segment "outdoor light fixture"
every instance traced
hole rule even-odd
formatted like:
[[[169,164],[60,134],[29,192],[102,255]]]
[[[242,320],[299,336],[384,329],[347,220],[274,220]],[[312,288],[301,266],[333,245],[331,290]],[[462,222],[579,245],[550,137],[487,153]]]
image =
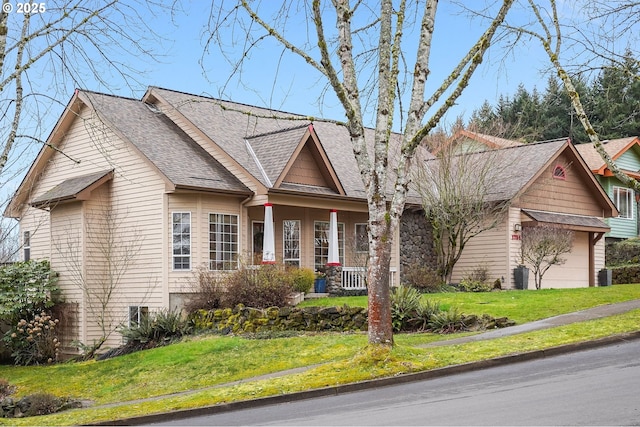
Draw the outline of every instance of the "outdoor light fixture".
[[[514,231],[516,232],[520,232],[521,230],[521,224],[519,223],[515,223],[514,226]]]

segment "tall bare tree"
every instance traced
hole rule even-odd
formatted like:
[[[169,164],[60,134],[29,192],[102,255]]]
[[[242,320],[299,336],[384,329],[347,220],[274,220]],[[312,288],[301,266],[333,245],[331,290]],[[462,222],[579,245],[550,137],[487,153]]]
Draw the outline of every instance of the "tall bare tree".
[[[481,233],[494,228],[503,221],[510,205],[510,201],[496,196],[494,189],[506,178],[504,172],[512,164],[513,158],[505,159],[501,150],[489,150],[481,152],[458,152],[452,143],[438,151],[437,158],[426,160],[415,168],[413,181],[422,201],[427,220],[431,226],[438,272],[445,283],[449,283],[455,266],[462,255],[464,249],[469,240]]]
[[[263,40],[276,41],[283,49],[283,53],[293,53],[320,76],[337,98],[346,116],[345,123],[367,196],[369,216],[369,259],[368,268],[369,320],[368,331],[370,344],[392,345],[393,341],[390,304],[389,273],[393,236],[404,208],[410,179],[409,170],[414,153],[426,135],[434,128],[467,86],[515,0],[502,0],[497,7],[484,10],[491,17],[485,31],[442,82],[436,82],[432,93],[428,95],[427,82],[430,72],[432,47],[438,0],[426,0],[413,2],[385,0],[371,4],[359,1],[338,0],[287,1],[278,9],[267,12],[265,4],[242,0],[238,2],[215,2],[211,12],[209,47],[218,46],[222,55],[233,63],[237,73],[241,73],[244,64]],[[225,35],[233,35],[235,47],[240,33],[242,49],[231,59],[223,40]],[[364,134],[369,112],[373,115],[374,131],[373,141],[368,141]],[[390,150],[393,130],[401,127],[398,150]],[[413,56],[402,50],[413,45]],[[300,16],[306,17],[304,22],[293,23]],[[309,30],[301,34],[301,28]],[[390,152],[398,153],[392,158]]]

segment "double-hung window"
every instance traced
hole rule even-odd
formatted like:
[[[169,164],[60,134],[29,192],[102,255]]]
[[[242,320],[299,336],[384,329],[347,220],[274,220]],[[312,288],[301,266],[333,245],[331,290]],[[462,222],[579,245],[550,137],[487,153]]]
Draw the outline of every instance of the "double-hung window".
[[[175,270],[190,270],[191,266],[191,212],[174,212],[172,215],[173,268]]]
[[[613,186],[613,200],[619,212],[619,218],[629,219],[633,219],[633,190],[626,188]]]
[[[209,216],[209,270],[225,271],[237,269],[238,259],[238,246],[239,242],[238,227],[238,215],[211,213]]]

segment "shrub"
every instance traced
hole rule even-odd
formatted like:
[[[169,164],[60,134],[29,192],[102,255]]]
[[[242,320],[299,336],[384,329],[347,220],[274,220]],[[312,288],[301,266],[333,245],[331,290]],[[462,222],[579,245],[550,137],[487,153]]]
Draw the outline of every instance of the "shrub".
[[[292,276],[286,272],[286,270],[283,266],[266,264],[254,269],[252,268],[242,267],[226,277],[226,295],[223,306],[228,308],[232,308],[240,304],[250,307],[257,308],[266,308],[274,306],[282,306],[286,305],[287,297],[293,290],[293,283]]]
[[[292,275],[293,291],[307,293],[312,289],[315,279],[315,273],[312,269],[306,268],[288,268],[288,273]]]
[[[452,333],[465,328],[463,320],[463,316],[455,306],[446,311],[441,311],[432,316],[429,322],[429,328],[436,332],[443,333]]]
[[[6,379],[2,378],[0,378],[0,400],[1,400],[13,394],[15,390],[15,386],[12,386]]]
[[[422,299],[415,312],[415,316],[409,321],[410,327],[411,325],[411,330],[415,330],[419,331],[428,329],[432,318],[436,315],[442,311],[441,307],[439,302],[428,300]]]
[[[484,282],[489,282],[489,268],[485,265],[478,265],[469,273],[467,274],[465,278],[471,281]]]
[[[194,274],[190,282],[191,286],[192,294],[188,297],[184,308],[189,313],[194,313],[200,310],[210,310],[221,307],[225,294],[225,286],[223,281],[224,277],[213,271],[208,270],[206,267],[200,267],[194,271]]]
[[[433,293],[441,291],[443,284],[441,277],[437,273],[436,271],[426,266],[419,264],[413,264],[409,266],[404,274],[403,281],[407,284],[423,292]]]
[[[10,264],[0,268],[0,318],[10,324],[15,325],[22,319],[33,318],[43,311],[53,306],[58,292],[57,277],[50,269],[48,261],[28,261]]]
[[[496,286],[490,282],[488,266],[482,265],[477,266],[468,274],[461,281],[458,286],[459,289],[465,292],[489,292]]]
[[[640,264],[640,238],[632,238],[624,240],[605,244],[605,257],[607,266],[610,267],[632,265]]]
[[[80,401],[64,398],[57,397],[48,393],[35,393],[16,400],[10,398],[0,401],[0,406],[1,416],[5,418],[11,418],[26,417],[46,415],[69,409],[83,407]]]
[[[164,309],[152,315],[144,316],[138,324],[119,328],[119,331],[129,344],[136,346],[142,344],[146,344],[151,343],[151,346],[157,346],[176,341],[191,332],[191,328],[186,320],[184,320],[178,312]]]
[[[401,286],[394,288],[391,294],[391,304],[392,326],[394,331],[398,332],[406,329],[408,323],[415,315],[416,310],[418,309],[420,305],[421,293],[415,288],[407,286]]]
[[[461,281],[459,285],[459,289],[465,292],[490,292],[494,288],[493,284],[477,280],[466,278]]]
[[[59,321],[53,318],[45,312],[43,312],[29,320],[22,319],[4,335],[3,340],[10,352],[15,364],[20,365],[28,365],[50,363],[58,361],[60,343],[56,335],[56,331]]]

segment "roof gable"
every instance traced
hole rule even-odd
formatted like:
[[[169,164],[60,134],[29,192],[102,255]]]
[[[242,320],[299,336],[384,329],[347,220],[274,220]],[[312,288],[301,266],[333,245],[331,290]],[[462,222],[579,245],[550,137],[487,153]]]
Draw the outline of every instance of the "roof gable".
[[[571,164],[576,173],[593,196],[594,200],[607,216],[612,216],[616,211],[611,201],[595,178],[590,172],[582,159],[568,140],[557,140],[553,141],[527,144],[506,148],[466,154],[475,158],[474,162],[480,167],[488,162],[494,167],[489,172],[488,180],[491,184],[487,197],[487,202],[494,202],[512,200],[524,194],[533,186],[540,182],[542,175],[552,170],[561,161],[567,159]],[[427,164],[439,161],[437,160],[427,160]]]
[[[283,184],[305,185],[330,189],[335,193],[345,195],[344,191],[316,134],[312,124],[247,138],[247,143],[271,188],[285,188]]]
[[[627,137],[606,141],[602,141],[602,145],[605,151],[620,168],[631,173],[637,173],[640,168],[640,138],[636,137]],[[585,143],[583,144],[577,144],[575,147],[582,157],[590,169],[595,174],[605,176],[610,176],[611,174],[605,162],[597,151],[595,147],[594,143]]]
[[[174,110],[181,128],[200,133],[206,140],[202,142],[209,145],[207,152],[215,151],[232,162],[233,172],[241,181],[250,180],[264,186],[257,192],[277,189],[336,195],[366,199],[366,194],[352,148],[349,133],[346,127],[332,121],[316,120],[306,116],[226,101],[153,87],[149,89],[144,99],[160,102],[163,107]],[[317,166],[317,173],[323,177],[326,187],[292,184],[296,170],[301,165],[302,159],[298,159],[299,154],[309,159],[309,151]],[[367,141],[373,141],[373,129],[365,129]]]

